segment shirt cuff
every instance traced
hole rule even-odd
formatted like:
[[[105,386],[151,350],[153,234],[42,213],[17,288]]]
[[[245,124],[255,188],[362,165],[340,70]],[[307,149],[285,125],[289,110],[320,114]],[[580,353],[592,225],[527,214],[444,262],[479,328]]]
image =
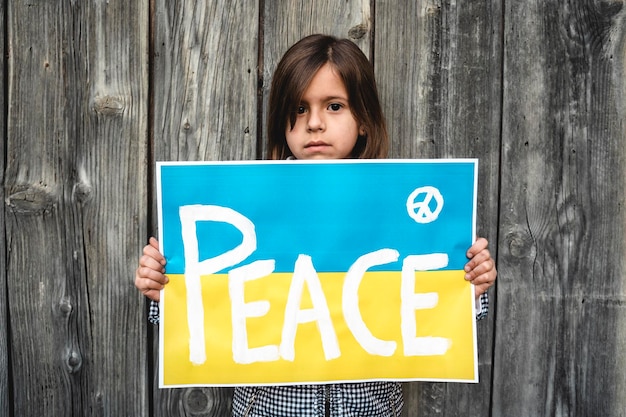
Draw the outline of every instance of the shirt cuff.
[[[159,310],[159,306],[158,302],[151,300],[150,302],[148,316],[148,321],[152,324],[156,325],[159,324],[160,313]]]
[[[485,291],[477,300],[476,298],[476,309],[477,311],[476,320],[480,320],[486,317],[488,313],[488,309],[489,303],[488,295]]]

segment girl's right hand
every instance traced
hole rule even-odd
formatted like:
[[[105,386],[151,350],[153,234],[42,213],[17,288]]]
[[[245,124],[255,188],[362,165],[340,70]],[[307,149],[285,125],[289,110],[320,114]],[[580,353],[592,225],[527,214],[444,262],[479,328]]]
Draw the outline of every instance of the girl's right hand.
[[[139,260],[139,266],[136,271],[135,284],[139,291],[152,300],[159,301],[160,295],[160,291],[169,280],[164,274],[166,261],[162,254],[160,253],[158,241],[152,236],[149,240],[149,244],[144,247],[143,254]]]

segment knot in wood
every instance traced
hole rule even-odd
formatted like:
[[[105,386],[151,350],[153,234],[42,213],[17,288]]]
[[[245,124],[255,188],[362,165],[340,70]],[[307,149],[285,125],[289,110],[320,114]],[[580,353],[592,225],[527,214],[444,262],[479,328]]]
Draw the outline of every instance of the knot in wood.
[[[581,240],[587,225],[585,213],[581,206],[573,195],[564,197],[564,201],[558,201],[557,211],[559,227],[558,236],[568,236],[576,240]]]
[[[188,390],[185,394],[184,401],[187,410],[194,413],[204,413],[208,412],[212,408],[213,402],[207,392],[204,392],[202,389],[196,388]]]
[[[441,6],[439,5],[428,5],[425,10],[427,15],[434,15],[440,13],[441,9]]]
[[[16,214],[37,215],[50,213],[54,209],[56,200],[52,193],[45,187],[41,185],[24,185],[16,187],[18,189],[7,192],[8,196],[5,201],[5,204],[9,210]]]
[[[125,109],[125,106],[123,102],[120,98],[108,95],[103,96],[97,96],[94,98],[93,107],[94,111],[97,113],[108,116],[115,116],[122,115]]]
[[[624,4],[624,0],[605,0],[597,2],[598,13],[602,16],[606,18],[611,19],[618,15],[622,11]]]
[[[60,303],[59,308],[61,312],[65,316],[69,316],[71,313],[73,309],[73,307],[69,301],[70,300],[62,300]]]
[[[81,182],[74,185],[72,194],[73,196],[73,200],[79,203],[83,204],[91,200],[92,189],[90,185]]]
[[[525,258],[532,254],[533,250],[533,242],[532,238],[528,234],[521,230],[517,230],[509,233],[506,237],[506,241],[508,245],[509,251],[512,256],[516,258]]]
[[[82,366],[82,357],[79,352],[75,351],[76,350],[71,350],[69,353],[67,360],[67,363],[69,370],[70,373],[75,373],[79,371]]]
[[[368,30],[368,25],[363,23],[358,25],[357,25],[349,29],[348,34],[349,38],[356,40],[363,38],[366,34]]]

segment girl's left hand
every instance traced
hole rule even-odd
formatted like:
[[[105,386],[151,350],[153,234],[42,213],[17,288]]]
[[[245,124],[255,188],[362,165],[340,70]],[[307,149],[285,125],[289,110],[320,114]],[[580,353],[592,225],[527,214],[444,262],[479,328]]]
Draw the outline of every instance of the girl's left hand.
[[[497,274],[494,261],[491,257],[488,247],[488,241],[484,238],[478,238],[474,244],[469,249],[466,256],[470,259],[465,266],[464,270],[466,271],[465,279],[471,282],[475,287],[475,295],[477,298],[488,290],[495,282]]]

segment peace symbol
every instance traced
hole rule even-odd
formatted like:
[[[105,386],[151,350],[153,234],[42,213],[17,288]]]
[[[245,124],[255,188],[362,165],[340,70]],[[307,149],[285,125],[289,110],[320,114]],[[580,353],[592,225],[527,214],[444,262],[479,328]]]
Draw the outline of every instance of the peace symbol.
[[[437,188],[430,186],[426,186],[415,189],[408,197],[406,204],[408,215],[418,223],[426,224],[435,221],[443,208],[444,200],[441,194]],[[431,203],[434,198],[436,205],[434,210],[431,209]]]

